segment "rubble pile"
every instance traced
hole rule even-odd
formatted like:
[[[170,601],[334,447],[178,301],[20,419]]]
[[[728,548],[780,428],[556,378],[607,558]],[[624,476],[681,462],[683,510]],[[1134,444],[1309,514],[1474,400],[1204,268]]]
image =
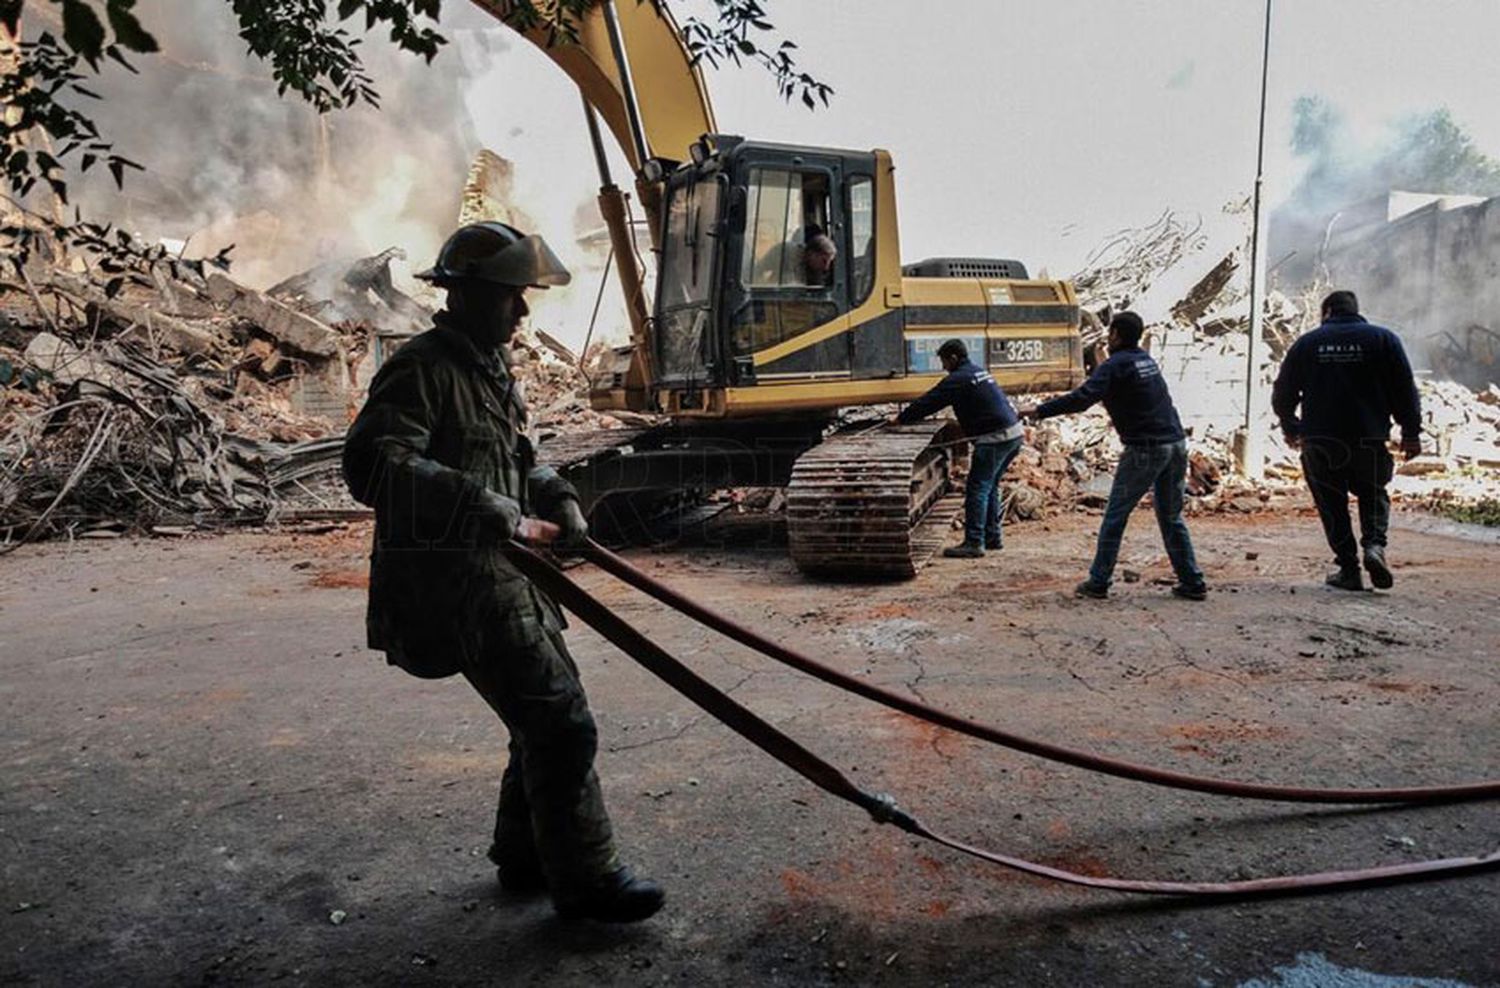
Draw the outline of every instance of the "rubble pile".
[[[1243,204],[1233,204],[1211,229],[1168,212],[1147,227],[1123,231],[1107,239],[1091,256],[1087,268],[1072,277],[1083,307],[1085,337],[1096,336],[1113,312],[1130,307],[1147,323],[1146,344],[1162,365],[1192,440],[1189,510],[1255,511],[1301,489],[1300,461],[1270,418],[1266,418],[1266,480],[1253,483],[1234,471],[1233,438],[1243,418],[1244,371],[1250,312],[1244,265],[1248,237]],[[1492,386],[1478,394],[1453,381],[1420,377],[1428,454],[1400,467],[1391,491],[1396,498],[1431,507],[1491,503],[1500,500],[1500,393]],[[1120,448],[1101,409],[1085,415],[1047,421],[1029,431],[1027,444],[1008,471],[1010,516],[1028,518],[1077,505],[1103,504]],[[1317,324],[1317,306],[1329,286],[1314,283],[1293,294],[1270,289],[1265,300],[1263,383],[1267,388],[1282,355],[1297,337]]]
[[[128,284],[113,294],[82,271],[31,266],[16,280],[0,280],[0,545],[13,546],[32,539],[174,529],[184,526],[266,520],[312,496],[307,482],[337,469],[338,449],[323,438],[340,433],[346,414],[342,399],[332,406],[303,400],[313,393],[338,395],[333,380],[347,379],[350,343],[341,332],[216,273],[202,279],[155,269],[151,286]]]
[[[620,415],[594,411],[590,408],[587,396],[591,374],[597,373],[597,363],[603,352],[603,347],[590,347],[589,361],[581,363],[573,351],[543,330],[523,326],[512,341],[512,370],[520,384],[528,410],[529,426],[539,439],[544,441],[552,435],[604,428],[619,428],[625,424]]]
[[[430,325],[432,310],[393,286],[388,264],[401,253],[393,249],[371,257],[323,264],[260,293],[224,275],[159,264],[146,282],[109,286],[78,265],[34,259],[22,272],[10,268],[0,282],[0,547],[36,539],[347,514],[361,509],[349,499],[338,473],[341,438],[379,364],[407,339]],[[540,436],[621,425],[620,419],[588,409],[587,376],[570,350],[541,330],[525,330],[514,343],[515,368]]]

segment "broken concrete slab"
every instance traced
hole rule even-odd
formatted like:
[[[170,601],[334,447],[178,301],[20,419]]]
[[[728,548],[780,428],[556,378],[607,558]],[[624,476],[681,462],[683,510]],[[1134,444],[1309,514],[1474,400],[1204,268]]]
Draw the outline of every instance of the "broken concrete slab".
[[[241,286],[221,273],[209,275],[207,286],[210,298],[229,311],[252,322],[277,341],[308,355],[323,357],[334,357],[339,351],[339,339],[334,330],[318,320],[253,290]]]
[[[122,334],[162,344],[180,353],[197,356],[211,353],[220,347],[222,341],[213,333],[153,308],[128,302],[118,298],[110,298],[106,292],[87,278],[55,270],[46,278],[48,287],[80,302],[99,316],[122,329]]]

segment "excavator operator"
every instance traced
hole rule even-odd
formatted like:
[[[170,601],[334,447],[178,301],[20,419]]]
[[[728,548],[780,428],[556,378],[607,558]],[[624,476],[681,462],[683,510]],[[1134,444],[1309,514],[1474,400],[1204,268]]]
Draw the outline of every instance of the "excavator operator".
[[[406,671],[427,679],[461,673],[500,717],[510,735],[509,762],[502,776],[493,843],[489,851],[503,889],[519,895],[549,892],[561,916],[631,923],[653,915],[664,904],[663,890],[620,865],[595,769],[597,732],[576,666],[566,647],[560,610],[504,557],[503,545],[513,538],[568,547],[588,535],[575,490],[552,469],[538,466],[525,428],[526,410],[511,372],[510,340],[527,311],[525,290],[569,283],[570,275],[542,239],[494,221],[464,226],[447,240],[433,268],[418,276],[447,290],[447,307],[434,317],[435,327],[406,344],[381,368],[346,439],[342,469],[353,496],[376,511],[367,621],[369,644]]]

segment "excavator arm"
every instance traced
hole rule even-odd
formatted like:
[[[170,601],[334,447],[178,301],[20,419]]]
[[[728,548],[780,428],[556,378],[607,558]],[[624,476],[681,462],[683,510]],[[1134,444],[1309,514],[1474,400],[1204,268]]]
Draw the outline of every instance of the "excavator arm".
[[[678,26],[658,0],[620,0],[614,5],[638,105],[648,155],[680,161],[687,158],[689,146],[703,134],[716,132],[712,109],[702,74],[685,47]],[[608,30],[606,3],[594,3],[580,21],[576,45],[561,39],[552,40],[545,25],[519,29],[509,0],[473,0],[477,5],[521,33],[572,79],[589,105],[600,115],[638,173],[643,164],[632,136],[627,99]]]

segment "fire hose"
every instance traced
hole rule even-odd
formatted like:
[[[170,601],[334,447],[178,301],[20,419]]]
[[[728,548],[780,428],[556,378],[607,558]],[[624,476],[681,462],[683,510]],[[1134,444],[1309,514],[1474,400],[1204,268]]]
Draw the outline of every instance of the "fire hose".
[[[1353,888],[1478,873],[1500,869],[1500,850],[1482,855],[1437,859],[1352,870],[1224,882],[1194,882],[1135,880],[1086,875],[979,848],[934,831],[902,807],[890,795],[863,790],[833,766],[705,680],[578,585],[546,557],[514,541],[506,546],[507,555],[535,584],[622,651],[715,718],[818,787],[867,811],[874,820],[980,859],[1041,878],[1097,889],[1131,893],[1225,898]],[[762,652],[824,680],[935,723],[979,737],[1023,751],[1097,771],[1173,787],[1267,799],[1297,799],[1286,793],[1316,793],[1315,802],[1435,802],[1492,797],[1500,792],[1500,783],[1399,790],[1304,790],[1212,780],[1147,768],[1013,735],[909,701],[897,694],[861,683],[760,636],[682,597],[591,540],[583,549],[585,557],[671,607]],[[1330,797],[1333,793],[1358,794],[1354,799]]]

